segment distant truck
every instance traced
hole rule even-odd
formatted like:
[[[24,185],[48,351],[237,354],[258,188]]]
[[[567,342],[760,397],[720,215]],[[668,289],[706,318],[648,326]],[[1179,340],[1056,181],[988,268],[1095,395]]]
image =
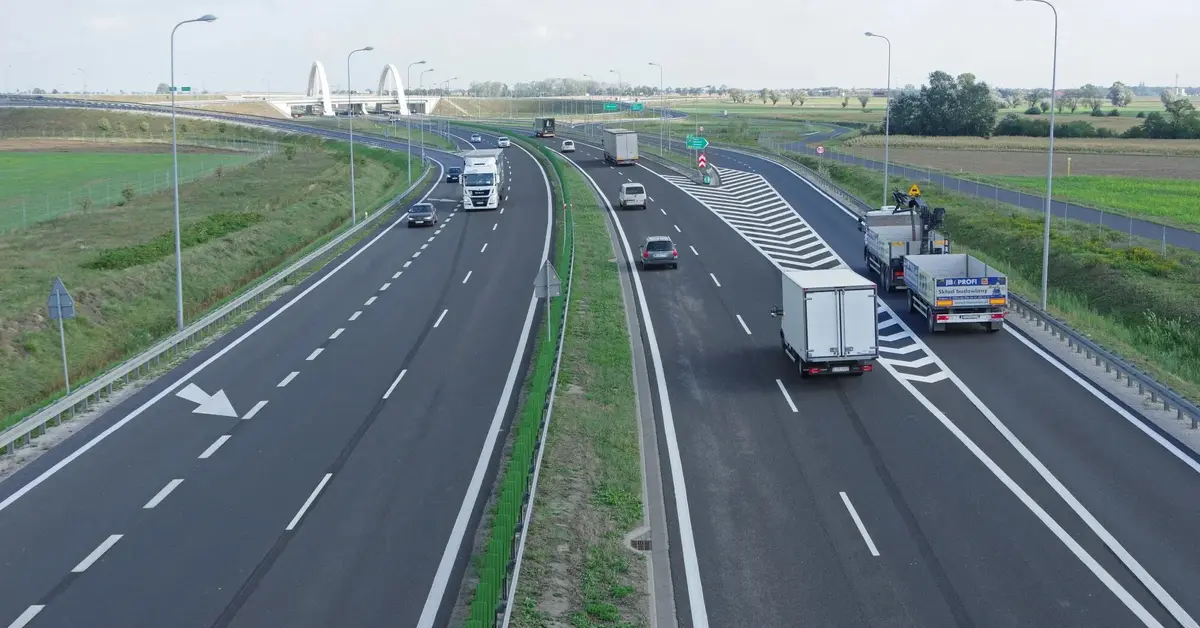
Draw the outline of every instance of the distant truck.
[[[904,281],[904,259],[907,255],[930,254],[947,254],[951,252],[949,239],[935,230],[923,228],[912,210],[902,208],[898,211],[890,208],[868,212],[863,218],[862,225],[864,232],[864,256],[868,269],[879,277],[881,290],[888,293],[907,287]]]
[[[780,332],[782,347],[788,358],[797,363],[802,378],[826,374],[843,374],[860,375],[873,370],[873,362],[878,356],[877,292],[875,284],[847,267],[823,270],[784,270],[782,277],[782,306],[771,309],[771,316],[781,318]]]
[[[536,117],[533,122],[535,134],[535,136],[540,138],[549,137],[555,137],[555,119],[548,117]]]
[[[631,130],[618,128],[603,129],[603,139],[604,159],[608,162],[619,165],[635,164],[639,158],[637,133]]]
[[[505,163],[502,149],[481,149],[467,151],[462,154],[465,163],[461,177],[463,193],[463,207],[466,212],[476,209],[496,209],[504,198],[503,192],[505,181]]]
[[[983,324],[991,333],[1003,329],[1007,308],[1007,280],[1004,274],[968,254],[909,255],[904,258],[904,280],[909,290],[909,310],[926,316],[928,332],[941,332],[949,324]]]

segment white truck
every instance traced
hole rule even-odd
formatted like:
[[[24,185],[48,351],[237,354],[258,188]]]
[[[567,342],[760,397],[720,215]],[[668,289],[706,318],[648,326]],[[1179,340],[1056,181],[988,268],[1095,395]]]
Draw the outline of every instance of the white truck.
[[[1003,329],[1007,308],[1007,280],[1004,274],[969,254],[944,254],[940,255],[907,255],[904,260],[904,280],[909,290],[909,312],[918,312],[926,317],[928,332],[944,331],[947,324],[983,324],[991,333]]]
[[[951,252],[949,239],[934,229],[926,235],[911,209],[895,210],[891,207],[866,213],[861,223],[864,234],[864,258],[869,270],[879,276],[881,289],[888,293],[907,287],[904,281],[904,259],[907,255],[930,254],[947,254]]]
[[[631,130],[619,128],[603,129],[603,137],[604,159],[608,162],[618,165],[635,164],[639,158],[637,133]]]
[[[845,374],[860,375],[873,370],[873,362],[878,356],[877,292],[875,284],[847,267],[822,270],[784,270],[782,277],[782,306],[771,309],[771,316],[781,318],[780,332],[782,347],[787,357],[797,364],[802,378],[825,374]]]
[[[461,177],[463,196],[463,209],[468,212],[477,209],[496,209],[504,198],[503,192],[505,181],[504,173],[505,169],[503,149],[482,149],[463,152],[464,166]]]

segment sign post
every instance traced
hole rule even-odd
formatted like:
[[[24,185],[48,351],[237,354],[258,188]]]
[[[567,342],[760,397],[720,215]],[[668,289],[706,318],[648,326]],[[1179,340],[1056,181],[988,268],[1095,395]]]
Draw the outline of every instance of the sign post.
[[[561,281],[550,261],[546,259],[535,280],[535,297],[546,299],[546,311],[548,327],[548,341],[553,344],[553,325],[551,310],[551,297],[561,296]]]
[[[630,111],[635,112],[639,112],[644,110],[644,103],[638,102],[630,104]]]
[[[701,170],[705,169],[707,165],[707,161],[705,153],[700,153],[698,159],[698,166]]]
[[[60,341],[63,364],[64,378],[67,394],[70,394],[69,369],[68,367],[63,320],[75,318],[75,309],[73,300],[60,278],[56,277],[52,283],[51,291],[47,302],[47,306],[50,319],[57,321],[60,334]]]

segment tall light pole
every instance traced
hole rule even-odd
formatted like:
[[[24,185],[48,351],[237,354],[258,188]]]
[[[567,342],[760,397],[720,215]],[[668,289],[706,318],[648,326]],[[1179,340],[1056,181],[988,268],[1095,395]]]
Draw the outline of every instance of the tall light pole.
[[[347,56],[347,90],[348,112],[349,127],[350,169],[351,203],[352,213],[352,224],[356,224],[356,205],[355,182],[354,159],[354,145],[353,124],[354,114],[352,100],[352,88],[350,68],[350,62],[352,55],[358,52],[374,50],[372,46],[369,46],[351,51]]]
[[[589,136],[592,135],[591,125],[592,107],[591,103],[592,101],[591,83],[595,83],[595,79],[590,74],[584,73],[583,76],[590,80],[587,93],[588,93],[588,100],[587,117],[585,120],[585,135]]]
[[[658,67],[660,74],[660,109],[659,113],[660,117],[660,155],[664,155],[663,144],[663,137],[665,124],[664,111],[664,104],[665,93],[663,90],[663,69],[660,64],[653,62],[649,62],[649,65]]]
[[[85,69],[81,68],[77,68],[76,70],[82,74],[83,82],[83,91],[82,96],[83,94],[86,100],[87,91],[87,73]]]
[[[1056,80],[1057,58],[1058,21],[1057,11],[1053,4],[1045,0],[1026,0],[1033,2],[1039,2],[1050,7],[1053,13],[1054,21],[1054,35],[1052,69],[1052,85],[1051,89],[1049,142],[1045,206],[1045,212],[1043,242],[1043,265],[1042,270],[1040,307],[1045,310],[1047,306],[1048,284],[1048,271],[1050,240],[1053,172],[1055,117]],[[1020,2],[1025,0],[1015,0]]]
[[[411,88],[411,68],[415,65],[422,65],[428,63],[424,60],[419,61],[408,64],[406,72],[406,89]]]
[[[434,71],[434,69],[433,68],[429,68],[419,73],[419,84],[422,89],[423,89],[423,75],[426,73]]]
[[[609,72],[614,73],[618,75],[618,99],[623,95],[622,90],[622,77],[620,72],[610,68]]]
[[[182,332],[184,325],[182,283],[182,269],[180,235],[179,181],[178,172],[177,140],[176,121],[176,100],[175,96],[177,89],[174,79],[174,39],[176,30],[185,23],[202,22],[210,23],[218,19],[209,13],[199,18],[183,21],[176,24],[172,30],[170,40],[170,81],[172,132],[172,136],[174,227],[174,236],[176,275],[176,307],[177,329]]]
[[[890,40],[885,36],[875,34],[871,32],[865,32],[866,37],[873,37],[882,39],[887,42],[888,48],[887,77],[887,84],[885,112],[885,154],[884,158],[883,203],[881,207],[888,205],[889,171],[890,118],[890,107],[892,96],[890,87],[891,73],[891,60],[892,48]]]

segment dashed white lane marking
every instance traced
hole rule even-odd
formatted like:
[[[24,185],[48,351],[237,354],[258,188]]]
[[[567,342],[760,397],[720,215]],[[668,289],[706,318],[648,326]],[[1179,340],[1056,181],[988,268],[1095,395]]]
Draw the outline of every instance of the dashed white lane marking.
[[[428,238],[427,242],[431,242],[434,241],[435,237],[436,236],[430,236],[432,237]]]
[[[319,484],[310,495],[287,526],[285,530],[290,531],[294,529],[318,495],[332,477],[332,473],[326,473]]]
[[[775,379],[776,383],[785,399],[785,400],[793,413],[797,413],[798,410],[786,389],[781,379]]]
[[[377,296],[371,296],[364,304],[364,306],[369,306],[375,302],[377,300]]]
[[[412,258],[414,258],[414,259],[419,257],[421,253],[422,252],[418,251],[413,254]]]
[[[254,405],[242,418],[242,420],[248,420],[254,417],[268,402],[267,400],[261,400]]]
[[[350,316],[349,321],[354,321],[361,316],[362,312],[363,311],[356,311]]]
[[[481,253],[485,252],[488,245],[488,243],[485,243],[481,249],[480,253]]]
[[[329,338],[330,340],[337,339],[345,330],[345,328],[339,328],[333,332]]]
[[[120,534],[115,534],[110,536],[104,541],[90,554],[71,570],[74,573],[81,573],[85,571],[98,560],[114,545],[124,536]]]
[[[495,225],[494,223],[492,230],[495,231],[498,226],[498,223],[496,223]]]
[[[668,214],[667,213],[666,214],[665,209],[660,208],[660,211],[664,216]]]
[[[277,386],[281,388],[287,386],[297,375],[298,377],[299,372],[293,371],[282,380]]]
[[[45,605],[31,605],[12,623],[10,624],[8,628],[23,628],[39,614],[44,609]]]
[[[391,286],[391,282],[386,282],[380,287],[379,291],[385,291]]]
[[[426,244],[422,244],[420,248],[422,251],[428,248],[429,244],[430,243],[424,243]]]
[[[322,353],[324,349],[319,347],[312,352],[306,359],[306,361],[313,361]]]
[[[648,196],[648,199],[652,202],[656,202],[653,198]]]
[[[411,260],[404,262],[403,268],[407,268],[411,266],[412,262]]]
[[[389,387],[383,396],[383,399],[388,399],[391,394],[402,379],[405,375],[408,369],[403,369],[400,373]]]
[[[872,555],[878,557],[880,554],[853,505],[845,492],[839,492],[840,496],[845,506],[848,511]]]
[[[744,321],[742,317],[738,314],[739,315],[735,315],[738,321],[741,325],[745,332],[749,335],[752,333]]]
[[[721,287],[721,285],[713,273],[710,273],[710,276],[713,281],[716,285],[717,287]]]
[[[438,327],[446,315],[448,311],[448,309],[444,309],[443,311],[434,324],[433,327],[436,328]]]
[[[505,208],[501,207],[499,213],[502,214],[503,214]]]
[[[698,256],[699,255],[697,250],[691,245],[689,245],[689,247],[694,254],[694,255]]]
[[[466,284],[469,279],[473,271],[468,271],[461,284]]]
[[[153,509],[159,504],[176,488],[185,480],[182,479],[174,479],[169,482],[143,506],[143,509]]]
[[[210,457],[227,441],[231,438],[231,435],[222,435],[203,452],[198,457],[198,459],[206,459]]]
[[[681,233],[681,229],[676,225],[673,225],[677,232]]]
[[[442,231],[442,229],[440,228],[435,231],[435,236],[440,234]]]
[[[631,178],[627,178],[627,182],[632,183],[633,183]]]

